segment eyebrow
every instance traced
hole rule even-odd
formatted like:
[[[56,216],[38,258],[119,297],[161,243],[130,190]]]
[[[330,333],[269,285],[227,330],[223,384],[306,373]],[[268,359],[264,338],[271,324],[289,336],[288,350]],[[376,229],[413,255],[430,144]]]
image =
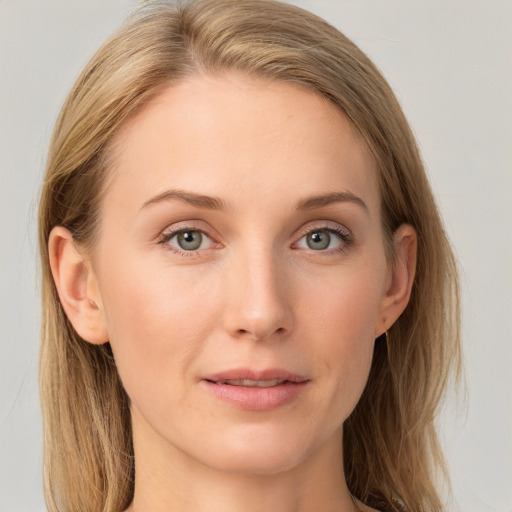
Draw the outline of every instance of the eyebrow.
[[[213,210],[225,211],[227,209],[226,204],[223,200],[217,197],[203,195],[192,192],[175,189],[168,190],[150,199],[143,204],[142,209],[152,204],[174,200],[178,200],[197,207]],[[360,206],[367,212],[369,211],[365,202],[359,197],[348,191],[335,192],[313,196],[297,201],[296,209],[300,211],[305,211],[312,210],[338,203],[345,203],[347,202],[356,204]]]
[[[203,195],[181,190],[174,189],[166,191],[150,199],[143,204],[142,209],[152,204],[173,200],[178,200],[189,204],[193,206],[214,210],[225,210],[226,206],[225,202],[219,198]]]
[[[370,212],[366,203],[361,198],[348,191],[343,192],[335,192],[314,196],[300,200],[297,204],[297,210],[307,211],[327,206],[336,203],[343,203],[347,202],[356,204],[362,207],[366,212]]]

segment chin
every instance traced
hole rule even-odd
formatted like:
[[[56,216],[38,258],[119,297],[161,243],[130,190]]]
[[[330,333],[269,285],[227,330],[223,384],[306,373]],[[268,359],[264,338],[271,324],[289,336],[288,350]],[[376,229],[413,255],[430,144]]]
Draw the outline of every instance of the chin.
[[[274,446],[271,450],[257,450],[253,449],[241,450],[231,449],[229,453],[224,452],[210,462],[209,466],[226,473],[234,473],[242,475],[251,475],[268,476],[286,472],[291,470],[298,466],[305,458],[302,453],[297,453],[297,449],[284,452]]]
[[[294,435],[289,429],[284,429],[280,433],[278,428],[270,427],[266,429],[253,427],[234,433],[225,432],[221,439],[217,439],[202,452],[201,457],[205,465],[224,472],[235,473],[246,475],[273,475],[291,470],[298,466],[307,459],[318,449],[321,443],[315,443],[298,433]]]

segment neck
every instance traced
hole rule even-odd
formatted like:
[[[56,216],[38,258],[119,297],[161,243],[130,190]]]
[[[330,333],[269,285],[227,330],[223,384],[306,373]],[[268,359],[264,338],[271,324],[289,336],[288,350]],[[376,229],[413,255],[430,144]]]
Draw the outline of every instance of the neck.
[[[358,510],[347,488],[343,469],[342,438],[341,430],[307,459],[289,468],[266,474],[257,474],[246,472],[231,472],[209,467],[161,439],[149,444],[140,428],[134,428],[134,444],[136,467],[135,493],[133,501],[127,512],[167,512],[176,510],[182,512],[259,512],[266,509],[275,512],[304,512],[314,510],[326,512],[354,512]]]

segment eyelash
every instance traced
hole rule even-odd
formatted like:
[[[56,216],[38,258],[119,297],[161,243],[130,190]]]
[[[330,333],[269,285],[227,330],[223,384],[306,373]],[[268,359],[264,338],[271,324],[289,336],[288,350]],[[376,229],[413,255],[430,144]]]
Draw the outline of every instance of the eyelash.
[[[309,234],[316,232],[323,232],[332,233],[339,238],[342,243],[340,247],[328,250],[317,250],[311,249],[311,252],[321,255],[327,255],[335,253],[343,253],[353,244],[353,239],[350,232],[337,226],[327,225],[317,227],[309,228],[302,231],[297,241],[292,244],[292,248],[296,248],[298,243]],[[157,243],[162,245],[164,249],[185,257],[191,257],[198,256],[200,252],[204,251],[205,249],[192,250],[188,251],[168,244],[170,240],[181,233],[190,232],[198,232],[210,239],[213,247],[223,245],[216,241],[204,230],[191,225],[181,227],[177,229],[168,230],[162,233]]]

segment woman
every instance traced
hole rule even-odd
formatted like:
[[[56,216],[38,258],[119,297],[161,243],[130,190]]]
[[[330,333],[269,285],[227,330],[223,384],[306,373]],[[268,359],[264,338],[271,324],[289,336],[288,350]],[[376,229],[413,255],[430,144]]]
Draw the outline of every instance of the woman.
[[[443,509],[435,479],[444,466],[434,427],[434,418],[451,369],[458,361],[458,293],[455,264],[410,130],[390,87],[363,53],[329,24],[296,7],[267,0],[201,0],[181,5],[154,3],[136,14],[90,61],[65,103],[52,140],[40,209],[40,237],[44,308],[41,375],[45,436],[45,481],[49,510],[207,510],[438,511]]]

